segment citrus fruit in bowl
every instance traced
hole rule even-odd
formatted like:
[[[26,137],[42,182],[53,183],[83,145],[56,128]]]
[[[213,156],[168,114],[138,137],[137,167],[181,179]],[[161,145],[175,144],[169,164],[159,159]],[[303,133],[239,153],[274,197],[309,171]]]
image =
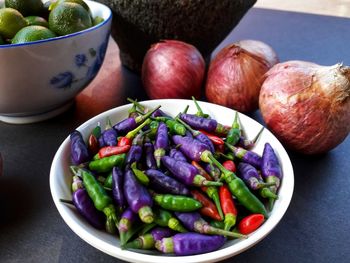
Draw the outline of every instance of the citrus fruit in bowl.
[[[73,102],[76,95],[81,91],[94,79],[103,63],[110,35],[112,16],[111,10],[103,4],[87,0],[81,0],[82,6],[79,1],[61,0],[55,5],[47,1],[43,1],[40,6],[40,12],[31,9],[26,5],[20,5],[24,0],[7,0],[0,10],[0,71],[0,121],[11,123],[32,123],[50,118],[68,109]],[[24,9],[25,16],[16,9],[16,5],[19,10]]]

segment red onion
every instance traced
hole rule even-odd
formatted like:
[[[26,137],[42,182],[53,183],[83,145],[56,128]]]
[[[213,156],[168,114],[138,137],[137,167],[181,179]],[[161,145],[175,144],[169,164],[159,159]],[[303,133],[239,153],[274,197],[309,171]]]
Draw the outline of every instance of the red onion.
[[[205,63],[203,58],[199,51],[192,45],[176,40],[165,40],[151,46],[145,56],[142,67],[142,80],[146,93],[151,99],[174,98],[180,98],[184,99],[193,96],[198,98],[200,95],[205,72]]]
[[[267,78],[262,86],[259,100],[259,104],[262,116],[267,126],[281,141],[285,146],[295,151],[307,154],[317,154],[326,152],[334,148],[346,138],[350,131],[350,68],[339,64],[331,66],[323,66],[308,62],[300,61],[289,61],[275,65],[267,74]]]
[[[258,99],[261,86],[265,78],[264,75],[270,68],[278,62],[277,56],[273,49],[268,45],[260,41],[252,40],[244,40],[229,45],[220,50],[210,63],[206,84],[206,96],[208,101],[228,107],[243,112],[250,112],[258,108]]]

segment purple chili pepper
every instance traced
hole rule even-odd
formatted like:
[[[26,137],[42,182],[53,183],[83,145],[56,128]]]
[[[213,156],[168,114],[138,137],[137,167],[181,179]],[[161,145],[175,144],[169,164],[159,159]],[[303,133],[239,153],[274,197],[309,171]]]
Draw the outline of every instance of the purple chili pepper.
[[[211,235],[211,236],[203,234],[196,233],[192,233],[178,233],[171,237],[166,237],[159,241],[156,241],[155,246],[158,250],[164,253],[174,253],[175,255],[182,256],[201,254],[211,252],[216,250],[223,246],[226,240],[225,236],[217,235]]]
[[[146,114],[142,115],[143,116],[138,116],[134,118],[132,117],[127,118],[119,122],[112,127],[119,133],[117,134],[125,134],[130,131],[134,129],[140,124],[142,123],[151,116],[153,112],[154,112],[160,108],[160,106],[159,106],[154,109]]]
[[[201,163],[201,165],[210,176],[215,180],[219,180],[219,179],[221,176],[221,172],[214,164],[201,162],[200,165]]]
[[[196,139],[188,137],[183,137],[179,135],[176,135],[172,136],[172,139],[175,144],[179,145],[179,148],[182,153],[191,160],[197,161],[197,162],[201,161],[201,156],[204,151],[210,151],[210,148],[205,144]]]
[[[172,148],[169,152],[169,157],[174,158],[174,159],[182,161],[187,162],[187,158],[185,157],[183,153],[175,148]]]
[[[146,171],[145,172],[150,181],[149,187],[161,193],[165,193],[179,195],[190,195],[190,192],[185,185],[179,182],[173,178],[166,175],[160,171],[154,169],[150,169]]]
[[[134,129],[138,126],[136,121],[135,119],[137,118],[129,117],[119,122],[112,127],[117,131],[117,132],[121,134],[125,134],[130,131]]]
[[[166,237],[171,237],[174,233],[171,229],[162,227],[157,227],[153,229],[152,228],[151,232],[140,236],[131,242],[126,244],[124,247],[126,248],[139,249],[151,249],[155,248],[155,242],[160,240]]]
[[[161,159],[163,164],[173,175],[175,177],[181,182],[188,186],[219,186],[223,184],[220,182],[209,181],[204,177],[199,174],[197,168],[187,162],[177,160],[168,156],[165,156]]]
[[[241,162],[240,162],[237,167],[237,174],[248,186],[250,188],[253,190],[257,190],[263,188],[261,187],[269,186],[272,184],[266,184],[263,180],[257,169],[253,166],[247,163]]]
[[[152,143],[148,141],[146,142],[145,142],[143,146],[143,150],[145,154],[144,156],[145,158],[145,164],[148,169],[157,169],[157,166],[156,161],[154,157],[154,147]]]
[[[186,129],[190,131],[194,138],[205,144],[209,147],[211,152],[213,153],[215,152],[215,148],[214,145],[207,135],[206,135],[199,131],[193,129],[187,124],[183,121],[181,119],[177,118],[176,120],[186,127]]]
[[[104,136],[101,136],[98,138],[99,146],[101,148],[103,147],[107,145],[105,143],[103,137]]]
[[[154,219],[153,213],[151,208],[153,204],[153,200],[147,189],[137,181],[131,169],[127,168],[124,175],[124,195],[131,209],[134,213],[138,213],[141,220],[146,223],[152,223]]]
[[[78,212],[93,226],[98,229],[103,229],[104,227],[105,218],[104,214],[97,210],[95,207],[86,190],[82,188],[78,188],[77,190],[73,192],[72,201]]]
[[[242,161],[248,163],[252,165],[258,169],[260,169],[262,161],[262,158],[256,153],[252,151],[249,151],[245,149],[240,147],[236,147],[229,144],[225,142],[225,146],[233,152],[234,156],[241,160]]]
[[[72,162],[76,165],[78,165],[82,163],[87,162],[90,160],[90,156],[88,148],[84,141],[80,132],[76,130],[70,134],[70,146]]]
[[[237,238],[246,238],[246,236],[236,232],[228,231],[218,228],[213,227],[209,223],[204,220],[198,212],[175,212],[176,216],[185,227],[186,228],[190,231],[199,233],[203,234],[216,235],[222,235]]]
[[[132,145],[130,148],[130,149],[127,154],[125,163],[128,164],[130,164],[134,162],[138,162],[141,160],[142,154],[143,137],[143,133],[139,133],[133,140]]]
[[[121,243],[121,244],[125,244],[127,242],[126,238],[127,232],[131,230],[131,226],[138,220],[138,215],[134,213],[131,209],[132,208],[127,208],[122,214],[119,222],[118,227]]]
[[[126,202],[123,191],[124,183],[124,174],[122,170],[119,167],[115,166],[112,170],[112,195],[113,199],[120,211],[124,210],[126,206]]]
[[[255,190],[259,190],[260,195],[265,198],[270,198],[277,199],[277,195],[272,192],[268,187],[268,186],[275,185],[275,183],[265,183],[257,169],[248,163],[240,162],[237,167],[237,174],[247,185],[250,189]]]
[[[159,109],[155,111],[154,112],[151,116],[152,118],[161,117],[167,117],[171,118],[170,116],[165,113],[160,109]]]
[[[218,125],[217,121],[214,119],[205,118],[192,114],[187,114],[181,113],[179,116],[181,120],[182,120],[189,125],[194,129],[199,130],[204,130],[210,132],[215,132]]]
[[[274,186],[270,186],[270,190],[274,193],[276,194],[280,185],[283,175],[281,167],[278,159],[273,149],[269,143],[265,143],[265,144],[262,157],[261,170],[262,176],[267,183],[275,183],[275,185]],[[269,207],[271,210],[274,203],[274,199],[273,198],[269,198]]]
[[[101,136],[102,136],[105,146],[113,146],[117,145],[118,140],[117,139],[118,135],[116,131],[111,127],[103,131]]]
[[[159,169],[161,162],[161,158],[165,155],[167,148],[168,150],[169,144],[168,133],[168,129],[165,123],[164,122],[160,122],[157,131],[154,146],[154,156],[156,160],[157,166]]]

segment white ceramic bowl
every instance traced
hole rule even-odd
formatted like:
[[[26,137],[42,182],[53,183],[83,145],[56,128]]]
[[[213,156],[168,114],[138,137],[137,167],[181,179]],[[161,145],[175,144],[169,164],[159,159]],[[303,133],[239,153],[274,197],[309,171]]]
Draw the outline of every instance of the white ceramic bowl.
[[[72,177],[69,170],[70,160],[70,142],[68,136],[59,148],[53,160],[50,173],[50,186],[53,199],[56,206],[63,219],[74,232],[84,240],[96,248],[112,256],[131,262],[167,263],[190,262],[215,262],[235,255],[255,245],[271,232],[281,219],[285,213],[290,203],[292,197],[294,185],[294,176],[291,162],[287,153],[281,144],[271,132],[265,128],[254,150],[261,155],[265,142],[269,142],[274,149],[281,163],[283,171],[283,178],[279,193],[279,198],[275,203],[274,207],[267,221],[257,230],[246,239],[242,240],[230,240],[220,249],[214,252],[204,254],[189,256],[169,256],[155,252],[148,252],[142,253],[126,250],[122,250],[119,245],[119,241],[117,237],[95,229],[88,224],[74,209],[60,202],[59,199],[71,199],[71,192],[70,188]],[[127,116],[130,105],[125,105],[110,110],[99,115],[89,120],[77,128],[83,135],[85,139],[96,125],[99,121],[102,125],[108,116],[114,124]],[[194,113],[196,110],[192,101],[186,100],[181,100],[169,99],[167,100],[155,100],[142,102],[142,104],[151,108],[162,105],[161,109],[166,112],[174,116],[190,104],[189,113]],[[209,114],[219,122],[229,126],[232,122],[235,114],[233,110],[220,106],[203,102],[199,102],[204,112]],[[240,119],[245,130],[249,138],[253,138],[262,126],[259,123],[243,114],[239,114]]]
[[[99,16],[104,18],[104,22],[85,30],[64,36],[38,41],[20,44],[0,45],[0,120],[12,123],[25,123],[38,121],[52,117],[67,109],[72,102],[75,96],[91,82],[98,72],[104,59],[109,38],[112,18],[111,10],[105,5],[92,1],[86,0],[94,17]]]

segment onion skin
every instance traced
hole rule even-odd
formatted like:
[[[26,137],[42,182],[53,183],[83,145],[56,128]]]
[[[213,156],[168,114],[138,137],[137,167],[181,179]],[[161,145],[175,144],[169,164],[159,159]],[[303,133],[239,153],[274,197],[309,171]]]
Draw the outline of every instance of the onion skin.
[[[251,112],[258,109],[259,92],[262,84],[265,79],[265,73],[274,65],[279,62],[277,56],[273,49],[268,45],[260,41],[252,40],[243,40],[229,45],[220,50],[211,62],[209,67],[205,89],[207,100],[210,102],[222,105],[243,112]]]
[[[350,67],[343,66],[339,64],[331,66],[322,66],[314,63],[302,61],[289,61],[275,65],[267,74],[267,77],[261,89],[259,100],[259,105],[262,116],[267,126],[286,147],[297,152],[305,154],[321,154],[329,151],[338,145],[346,138],[350,131]]]
[[[205,62],[200,52],[193,46],[184,42],[175,40],[165,40],[151,46],[145,56],[142,67],[142,74],[141,74],[143,85],[148,96],[152,99],[176,98],[183,99],[188,99],[192,96],[199,98],[200,96],[205,73]]]

